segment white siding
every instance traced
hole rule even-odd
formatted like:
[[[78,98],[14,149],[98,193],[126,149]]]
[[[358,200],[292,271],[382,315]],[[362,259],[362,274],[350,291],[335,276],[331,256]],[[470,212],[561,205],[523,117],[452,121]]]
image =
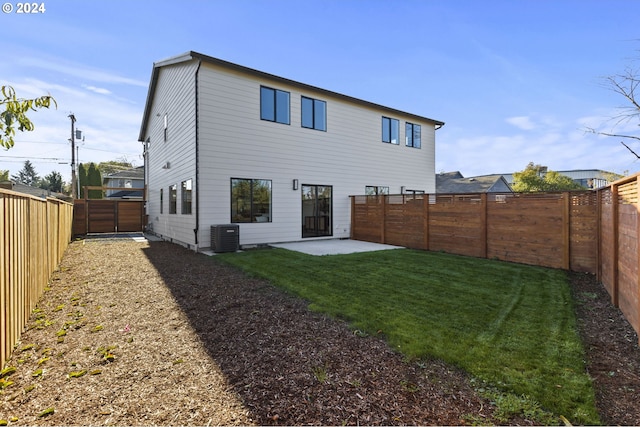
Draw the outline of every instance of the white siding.
[[[155,92],[147,126],[147,135],[150,139],[148,151],[148,161],[146,165],[148,176],[148,195],[147,210],[150,226],[155,233],[181,244],[190,245],[195,244],[195,204],[190,215],[181,215],[181,182],[191,179],[195,190],[195,137],[196,133],[195,120],[195,74],[197,67],[197,60],[160,68]],[[177,214],[169,214],[169,185],[177,185]],[[164,196],[162,213],[160,213],[160,189],[163,189]],[[164,121],[165,113],[167,118],[167,141],[164,136]],[[168,161],[171,166],[165,167]]]
[[[272,223],[240,224],[241,244],[253,244],[300,240],[302,224],[301,213],[301,188],[303,184],[333,185],[333,238],[350,237],[350,194],[364,194],[366,185],[388,186],[391,193],[399,193],[401,187],[435,193],[435,129],[433,123],[425,122],[352,103],[320,93],[259,79],[254,76],[203,63],[199,76],[200,212],[200,246],[205,246],[210,237],[210,225],[230,223],[230,178],[272,179]],[[260,85],[291,92],[290,125],[260,120]],[[327,132],[301,127],[301,95],[327,101]],[[382,115],[400,120],[400,146],[381,142],[381,119]],[[417,149],[404,146],[404,125],[407,121],[422,125],[422,149]],[[297,191],[292,190],[293,179],[299,179],[300,187]]]

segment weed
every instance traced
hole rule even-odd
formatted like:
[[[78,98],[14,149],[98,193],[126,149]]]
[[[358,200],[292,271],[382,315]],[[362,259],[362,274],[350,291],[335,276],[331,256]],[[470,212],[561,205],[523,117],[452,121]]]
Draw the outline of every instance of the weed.
[[[14,382],[9,380],[6,378],[0,378],[0,390],[3,390],[8,387],[14,384]]]
[[[53,407],[49,407],[51,408],[48,408],[38,414],[37,417],[40,418],[46,417],[54,414],[55,413],[55,409]]]
[[[326,367],[322,366],[317,366],[312,369],[313,373],[315,377],[319,382],[323,384],[327,382],[328,380],[328,375]]]
[[[28,344],[20,348],[19,352],[24,352],[32,349],[35,348],[35,344]]]
[[[87,370],[81,370],[79,371],[73,371],[68,374],[68,378],[79,378],[87,374]]]
[[[16,368],[12,366],[8,366],[0,371],[0,379],[4,379],[6,377],[15,373],[16,373],[17,369]]]
[[[411,393],[415,393],[419,391],[420,389],[418,385],[414,383],[407,380],[401,380],[400,383],[403,389],[408,392]]]

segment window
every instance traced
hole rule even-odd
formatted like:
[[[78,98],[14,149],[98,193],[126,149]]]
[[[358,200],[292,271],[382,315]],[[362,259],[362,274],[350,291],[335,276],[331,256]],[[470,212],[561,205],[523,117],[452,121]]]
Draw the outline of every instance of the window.
[[[163,128],[164,142],[166,142],[168,138],[168,119],[167,114],[164,115],[163,124]]]
[[[272,185],[271,180],[231,178],[231,222],[236,223],[267,222],[271,222],[271,201]]]
[[[302,96],[301,101],[301,108],[302,116],[301,121],[302,127],[325,131],[326,131],[326,102]]]
[[[405,134],[406,146],[411,147],[417,148],[421,148],[421,125],[414,124],[407,122],[405,126]]]
[[[177,185],[174,184],[169,187],[169,214],[176,214],[177,212]]]
[[[382,141],[388,143],[395,144],[399,144],[399,120],[385,117],[382,117]]]
[[[265,87],[261,87],[260,97],[261,111],[261,119],[286,124],[290,124],[290,93],[284,91]]]
[[[163,189],[160,189],[160,214],[164,213],[163,212]]]
[[[387,186],[366,186],[365,189],[365,195],[369,196],[374,195],[388,195],[389,193],[389,187]]]
[[[190,179],[181,183],[181,194],[182,198],[181,203],[182,201],[181,214],[192,214],[192,180]]]

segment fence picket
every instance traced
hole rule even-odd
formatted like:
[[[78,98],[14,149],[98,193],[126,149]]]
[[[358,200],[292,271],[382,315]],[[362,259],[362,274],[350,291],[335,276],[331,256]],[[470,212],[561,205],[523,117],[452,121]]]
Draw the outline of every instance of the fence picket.
[[[0,265],[0,367],[4,365],[14,346],[18,341],[32,311],[42,294],[50,276],[61,260],[63,254],[71,239],[71,229],[73,210],[73,205],[53,198],[43,199],[21,193],[0,189]]]

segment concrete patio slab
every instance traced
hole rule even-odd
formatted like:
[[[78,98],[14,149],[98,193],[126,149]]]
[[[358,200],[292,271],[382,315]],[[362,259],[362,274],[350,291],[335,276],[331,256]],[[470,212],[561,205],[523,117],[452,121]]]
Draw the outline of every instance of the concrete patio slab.
[[[326,240],[318,240],[286,243],[272,244],[270,246],[304,253],[317,256],[326,255],[344,254],[396,249],[400,249],[404,247],[355,240],[341,239],[330,239]]]

